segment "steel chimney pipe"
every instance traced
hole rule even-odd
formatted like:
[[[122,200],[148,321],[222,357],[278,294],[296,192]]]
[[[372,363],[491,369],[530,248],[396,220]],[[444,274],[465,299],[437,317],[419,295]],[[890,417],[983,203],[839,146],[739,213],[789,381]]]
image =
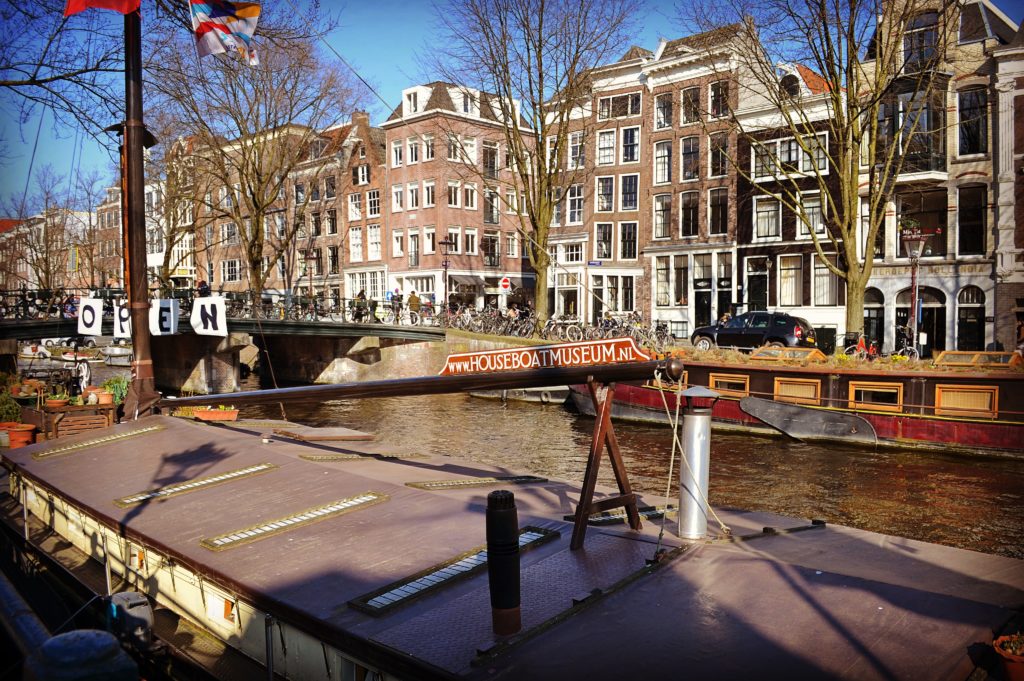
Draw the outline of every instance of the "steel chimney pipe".
[[[514,494],[507,490],[496,490],[487,496],[486,522],[487,561],[492,615],[493,632],[499,636],[507,636],[517,633],[521,628],[519,530]]]

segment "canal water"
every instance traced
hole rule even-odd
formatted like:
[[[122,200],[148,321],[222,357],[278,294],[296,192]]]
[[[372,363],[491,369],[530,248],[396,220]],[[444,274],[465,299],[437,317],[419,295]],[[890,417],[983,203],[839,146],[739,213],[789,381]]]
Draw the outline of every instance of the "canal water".
[[[941,454],[917,451],[879,451],[833,445],[809,445],[784,440],[713,432],[709,499],[713,506],[772,512],[799,518],[818,518],[836,524],[993,554],[1024,558],[1024,459]],[[401,452],[442,454],[503,467],[511,472],[582,481],[594,421],[559,406],[490,400],[457,394],[328,402],[318,405],[287,405],[287,418],[307,425],[349,427],[376,433],[380,442]],[[616,432],[634,490],[665,495],[672,438],[669,428],[619,423]],[[279,406],[245,408],[242,418],[282,418]],[[614,485],[606,458],[602,465],[602,484]],[[678,498],[678,484],[673,480],[670,497]],[[678,458],[673,477],[678,479]]]

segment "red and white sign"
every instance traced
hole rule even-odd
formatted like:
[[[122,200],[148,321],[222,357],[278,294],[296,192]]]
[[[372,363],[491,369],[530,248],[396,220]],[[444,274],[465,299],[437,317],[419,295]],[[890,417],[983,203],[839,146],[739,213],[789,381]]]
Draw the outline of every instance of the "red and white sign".
[[[499,287],[501,291],[506,292],[511,291],[512,283],[510,278],[506,276],[501,279],[499,283]]]
[[[516,371],[563,367],[575,367],[650,361],[651,357],[639,349],[632,337],[541,346],[515,348],[469,353],[450,354],[440,375],[444,376],[511,371]]]

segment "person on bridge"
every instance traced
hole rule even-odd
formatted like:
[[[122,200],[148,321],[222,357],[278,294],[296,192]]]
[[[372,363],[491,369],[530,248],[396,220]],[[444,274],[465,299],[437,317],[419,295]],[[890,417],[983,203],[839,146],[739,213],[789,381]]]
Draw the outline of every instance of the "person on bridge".
[[[414,313],[419,314],[421,309],[421,301],[414,290],[411,292],[407,302],[409,310]]]
[[[399,288],[396,288],[392,297],[391,301],[392,309],[397,320],[402,308],[403,297]]]
[[[361,289],[355,296],[353,307],[353,318],[356,323],[361,322],[365,316],[367,311],[367,305],[365,289]]]
[[[211,290],[209,284],[204,280],[200,280],[197,285],[197,297],[206,297],[211,294]]]

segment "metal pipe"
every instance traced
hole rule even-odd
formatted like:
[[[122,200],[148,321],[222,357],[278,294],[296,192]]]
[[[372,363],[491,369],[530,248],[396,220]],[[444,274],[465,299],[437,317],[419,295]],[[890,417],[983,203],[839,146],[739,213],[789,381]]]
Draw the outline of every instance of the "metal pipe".
[[[447,376],[434,376],[324,385],[307,386],[178,398],[163,398],[158,405],[162,407],[205,405],[214,402],[230,402],[237,406],[278,402],[284,400],[291,402],[318,402],[326,400],[452,393],[475,390],[532,387],[561,386],[585,382],[590,378],[605,383],[643,380],[652,376],[656,370],[663,370],[675,381],[683,375],[683,364],[681,359],[576,367],[571,367]]]
[[[682,441],[684,465],[680,467],[680,495],[678,521],[679,537],[687,539],[702,539],[707,533],[708,506],[706,501],[709,482],[709,476],[711,409],[690,408],[684,415]]]
[[[493,631],[497,636],[509,636],[521,630],[519,530],[514,494],[507,490],[496,490],[487,496],[486,521],[487,559]]]
[[[27,603],[22,599],[20,594],[4,574],[0,571],[0,619],[7,635],[15,644],[23,657],[27,657],[50,638],[50,632]]]
[[[265,613],[265,665],[268,681],[274,681],[273,646],[273,616]]]
[[[110,559],[107,536],[105,531],[101,526],[100,531],[103,532],[103,540],[104,562],[106,586],[106,595],[108,596],[112,594],[112,587],[111,566]]]

